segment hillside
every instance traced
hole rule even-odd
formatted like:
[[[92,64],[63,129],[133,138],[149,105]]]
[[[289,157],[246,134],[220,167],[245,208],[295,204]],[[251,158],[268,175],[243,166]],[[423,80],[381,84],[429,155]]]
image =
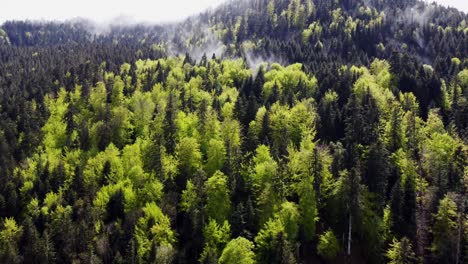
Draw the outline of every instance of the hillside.
[[[468,259],[468,14],[415,0],[243,0],[230,2],[172,25],[105,25],[83,20],[63,22],[9,21],[0,26],[0,197],[0,263],[465,263]]]

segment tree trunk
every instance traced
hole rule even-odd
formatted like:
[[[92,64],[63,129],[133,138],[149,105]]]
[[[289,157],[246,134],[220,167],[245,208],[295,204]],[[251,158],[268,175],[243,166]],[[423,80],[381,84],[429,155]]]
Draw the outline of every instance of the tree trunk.
[[[352,216],[353,215],[349,214],[349,218],[348,233],[348,239],[347,254],[349,258],[351,254],[351,248],[352,232]]]
[[[463,225],[464,227],[463,220],[463,213],[465,210],[465,199],[462,197],[466,197],[465,194],[462,193],[461,200],[460,199],[461,203],[459,214],[458,217],[458,229],[456,250],[455,263],[458,264],[460,263],[461,253],[461,248],[463,236]]]

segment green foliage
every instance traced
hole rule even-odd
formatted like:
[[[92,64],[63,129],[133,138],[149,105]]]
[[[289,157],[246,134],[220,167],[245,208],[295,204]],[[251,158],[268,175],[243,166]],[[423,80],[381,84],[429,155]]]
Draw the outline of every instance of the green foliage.
[[[302,1],[298,0],[294,0],[289,3],[286,13],[287,18],[289,27],[292,27],[303,28],[306,22],[307,18],[308,17],[314,12],[315,8],[314,3],[310,0]]]
[[[193,175],[197,169],[201,168],[202,157],[199,144],[195,138],[188,137],[182,138],[177,146],[176,150],[177,156],[179,163],[180,172],[187,176]]]
[[[123,90],[124,92],[124,85],[125,85],[120,76],[118,76],[113,79],[113,84],[111,92],[111,101],[112,105],[117,106],[121,104],[122,104],[124,97]]]
[[[465,69],[459,72],[457,76],[460,82],[460,84],[463,90],[463,93],[466,94],[468,90],[468,68],[465,68]]]
[[[284,233],[284,226],[280,219],[271,219],[266,222],[264,226],[259,232],[255,238],[257,258],[260,263],[269,263],[272,257],[271,252],[277,245],[277,238],[280,233]]]
[[[284,202],[278,212],[264,224],[262,229],[259,232],[255,238],[257,256],[257,260],[261,263],[271,263],[277,261],[287,261],[288,264],[294,257],[292,253],[296,240],[298,236],[299,228],[300,214],[297,205],[291,202]]]
[[[298,182],[293,186],[299,197],[299,207],[301,214],[301,226],[302,232],[306,241],[310,241],[314,239],[315,235],[316,223],[319,219],[318,214],[318,209],[316,191],[323,189],[324,194],[328,192],[328,186],[330,183],[330,173],[327,165],[320,163],[323,161],[315,146],[311,136],[304,137],[301,143],[300,151],[296,151],[290,150],[289,168],[293,174],[293,179]]]
[[[333,260],[337,255],[339,253],[340,249],[339,243],[335,235],[331,229],[320,235],[319,240],[317,247],[317,251],[318,255],[329,261]]]
[[[234,119],[227,119],[222,122],[221,127],[220,133],[226,147],[226,151],[229,155],[233,155],[238,148],[240,147],[241,143],[241,130],[240,125],[238,121]]]
[[[290,91],[294,94],[299,98],[303,98],[312,96],[315,92],[317,87],[317,79],[313,76],[309,77],[307,74],[302,71],[302,64],[297,63],[286,67],[284,67],[278,64],[273,64],[270,71],[265,74],[266,81],[263,87],[262,93],[264,98],[266,99],[274,92],[274,88],[277,87],[280,95],[286,95]]]
[[[451,263],[455,261],[456,256],[454,253],[456,249],[457,241],[457,236],[458,224],[457,217],[458,219],[457,207],[455,203],[451,197],[447,195],[440,201],[437,213],[434,217],[435,217],[435,222],[432,231],[434,238],[433,242],[431,246],[431,250],[439,263]]]
[[[155,203],[147,203],[143,209],[144,216],[139,219],[135,227],[135,236],[138,246],[137,251],[139,260],[141,261],[148,262],[150,258],[150,252],[153,244],[159,247],[164,247],[169,250],[173,250],[173,246],[176,241],[175,235],[171,228],[169,219]]]
[[[184,112],[180,111],[177,115],[177,119],[176,121],[178,130],[177,137],[180,141],[181,140],[188,137],[194,138],[198,138],[199,134],[197,130],[197,126],[199,122],[198,118],[195,114],[191,113],[185,114]]]
[[[225,85],[231,87],[239,87],[242,83],[248,77],[250,73],[248,69],[245,69],[244,61],[240,59],[236,60],[226,60],[222,62],[222,66],[224,70],[222,75],[220,77],[220,81],[222,85]]]
[[[200,126],[199,130],[201,135],[200,143],[202,152],[206,154],[208,151],[211,140],[218,140],[222,139],[221,134],[221,124],[219,120],[218,121],[218,116],[217,112],[207,108],[203,108],[203,111],[201,108],[199,114],[201,117],[199,118],[200,122]],[[235,131],[230,131],[233,133]]]
[[[207,157],[206,170],[208,175],[213,175],[217,170],[221,170],[223,167],[225,160],[226,150],[224,145],[222,141],[215,139],[211,139],[208,144]]]
[[[50,162],[51,169],[58,165],[61,153],[61,149],[65,146],[67,138],[67,126],[64,120],[65,115],[68,105],[65,100],[67,95],[65,90],[61,89],[56,100],[50,97],[46,97],[46,105],[50,112],[50,117],[47,122],[42,129],[44,136],[43,143],[46,152],[47,158]]]
[[[98,114],[97,116],[102,116],[105,110],[107,99],[107,94],[105,84],[102,82],[98,82],[94,88],[93,86],[90,92],[89,99],[90,106],[92,107],[92,111]]]
[[[278,168],[277,162],[270,156],[269,147],[262,145],[256,149],[256,153],[253,159],[254,165],[251,178],[255,192],[257,195],[257,205],[259,210],[258,217],[260,225],[263,225],[274,213],[281,203],[280,195],[275,188],[274,181],[278,174],[277,170]]]
[[[466,61],[450,39],[459,39],[465,25],[435,27],[439,20],[428,23],[424,36],[432,36],[425,57],[438,54],[432,65],[425,65],[416,58],[421,47],[414,47],[420,28],[413,22],[411,35],[400,29],[405,23],[395,25],[391,13],[385,13],[385,27],[381,1],[368,8],[352,2],[296,0],[285,2],[269,0],[227,4],[235,10],[225,18],[211,13],[178,29],[189,26],[201,32],[195,36],[177,35],[169,42],[165,29],[154,29],[158,37],[142,28],[134,32],[128,29],[99,38],[100,48],[77,41],[62,61],[49,56],[51,47],[23,42],[26,48],[16,46],[23,36],[34,43],[51,32],[31,30],[13,36],[11,23],[0,34],[0,46],[7,53],[0,79],[5,81],[0,100],[0,203],[0,262],[172,263],[182,260],[189,263],[304,263],[302,250],[317,243],[316,253],[326,261],[333,261],[349,241],[351,262],[383,263],[386,256],[391,263],[416,263],[412,245],[418,245],[418,261],[455,262],[468,254],[462,252],[467,237],[462,204],[467,182],[466,112],[467,78]],[[211,46],[217,37],[222,37],[223,57],[236,57],[240,59],[210,59],[205,55],[199,60],[190,51],[184,56],[168,56],[166,52],[190,47],[200,53],[202,45]],[[291,65],[263,62],[261,56],[272,56],[266,59],[299,62]],[[4,41],[9,35],[13,44],[6,48]],[[91,52],[83,57],[72,50]],[[464,21],[453,12],[452,21]],[[433,256],[426,255],[425,248],[430,248]],[[33,68],[21,69],[22,63]]]
[[[253,252],[254,244],[250,241],[242,237],[240,237],[231,240],[224,249],[220,258],[219,259],[219,264],[234,264],[238,263],[253,264],[255,263],[255,253]]]
[[[302,34],[303,40],[304,42],[308,42],[311,38],[316,39],[320,38],[322,31],[323,30],[321,25],[320,22],[314,21],[316,22],[311,23],[308,28],[304,30]]]
[[[181,209],[186,212],[189,212],[195,208],[200,198],[198,195],[194,185],[191,180],[187,181],[186,189],[182,191],[181,202]]]
[[[22,234],[23,230],[21,226],[18,226],[15,220],[11,218],[3,219],[2,227],[0,230],[0,261],[6,263],[19,263],[21,262],[19,254],[19,244]]]
[[[383,241],[389,241],[392,236],[392,229],[394,222],[393,224],[392,217],[390,207],[387,205],[384,209],[382,221],[383,227],[382,225],[383,231]]]
[[[424,157],[422,166],[428,175],[431,180],[435,181],[437,187],[442,191],[447,191],[448,185],[448,176],[458,142],[454,139],[447,133],[434,132],[425,140],[423,149],[423,153]]]
[[[208,217],[213,219],[220,224],[227,220],[231,210],[230,192],[229,192],[227,184],[227,178],[221,171],[216,171],[213,176],[208,179],[205,185],[205,191],[207,199],[205,210]]]
[[[387,258],[390,260],[389,264],[407,264],[418,263],[417,260],[416,256],[413,250],[412,249],[411,242],[405,237],[404,237],[399,241],[394,238],[386,254]]]
[[[225,245],[229,242],[231,234],[229,222],[225,221],[221,224],[223,225],[217,223],[214,219],[211,219],[204,229],[203,232],[205,243],[202,254],[199,259],[201,263],[209,263],[216,262],[220,256]]]
[[[120,151],[112,144],[107,147],[105,151],[99,153],[93,158],[89,159],[83,172],[85,184],[89,186],[93,186],[101,182],[117,183],[118,181],[122,180],[124,175],[123,166],[120,157]]]
[[[289,120],[285,120],[288,122],[288,130],[290,135],[290,139],[295,146],[299,146],[303,140],[311,140],[315,137],[316,129],[316,121],[317,117],[316,110],[314,106],[314,102],[310,99],[306,99],[296,103],[293,108],[290,109],[290,116]],[[275,117],[272,109],[272,122]]]
[[[276,213],[275,218],[279,219],[283,225],[284,226],[284,230],[287,237],[290,241],[294,242],[297,238],[299,230],[299,220],[300,216],[299,212],[298,207],[297,205],[291,202],[284,202],[281,206],[281,208],[277,214]]]
[[[261,189],[267,181],[269,183],[277,172],[277,164],[270,155],[270,150],[268,146],[262,145],[256,149],[256,153],[253,159],[254,165],[255,163],[254,169],[254,173],[253,178],[255,185],[256,183]]]
[[[299,186],[299,194],[300,196],[299,201],[299,205],[301,212],[301,224],[303,231],[305,239],[309,241],[314,239],[316,232],[316,223],[319,219],[316,199],[315,192],[312,182],[309,180],[304,180]]]
[[[372,96],[376,101],[380,111],[385,112],[392,108],[387,103],[394,101],[394,96],[390,89],[390,82],[392,77],[390,71],[390,66],[388,62],[376,59],[372,64],[370,71],[364,67],[360,69],[361,74],[357,81],[355,82],[353,87],[354,93],[358,95],[358,98],[362,98],[369,90]]]
[[[141,93],[140,91],[136,91],[130,100],[130,108],[132,112],[132,124],[134,128],[134,133],[138,136],[148,136],[149,132],[149,124],[153,116],[154,111],[156,106],[151,97],[151,93]]]
[[[359,199],[360,206],[359,209],[361,211],[356,213],[354,220],[359,221],[357,224],[357,235],[363,237],[362,245],[364,245],[366,249],[364,253],[369,260],[373,262],[381,262],[383,258],[382,253],[383,249],[383,236],[384,232],[382,219],[380,213],[374,209],[374,205],[372,202],[372,196],[368,192],[364,192]],[[408,220],[408,226],[410,229],[413,223]]]

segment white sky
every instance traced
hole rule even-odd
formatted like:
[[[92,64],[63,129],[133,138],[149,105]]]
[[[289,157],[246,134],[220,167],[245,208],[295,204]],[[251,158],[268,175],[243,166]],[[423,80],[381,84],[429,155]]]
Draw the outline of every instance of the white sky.
[[[215,7],[225,0],[0,0],[0,24],[6,20],[59,20],[61,21],[78,17],[90,19],[98,22],[106,22],[113,20],[117,17],[124,17],[134,22],[171,22],[181,20],[191,15],[197,14],[211,7]]]
[[[468,13],[468,0],[431,0],[427,2],[438,2],[438,3],[443,5],[457,8],[460,10],[466,12],[464,13]]]
[[[223,0],[1,0],[0,11],[0,24],[6,20],[64,20],[81,17],[93,20],[99,22],[107,22],[118,17],[124,17],[128,20],[135,22],[170,22],[183,19],[191,15],[196,14],[210,7],[214,7],[225,1]],[[453,6],[468,13],[468,0],[437,0],[435,1],[445,5]]]

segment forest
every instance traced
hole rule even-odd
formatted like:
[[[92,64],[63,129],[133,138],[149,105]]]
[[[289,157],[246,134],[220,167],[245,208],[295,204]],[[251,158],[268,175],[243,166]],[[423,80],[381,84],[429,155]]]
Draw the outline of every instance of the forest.
[[[321,263],[460,264],[468,262],[468,15],[455,9],[415,0],[235,0],[177,23],[162,25],[108,25],[105,29],[85,20],[62,22],[6,21],[0,27],[0,263],[247,263]]]

